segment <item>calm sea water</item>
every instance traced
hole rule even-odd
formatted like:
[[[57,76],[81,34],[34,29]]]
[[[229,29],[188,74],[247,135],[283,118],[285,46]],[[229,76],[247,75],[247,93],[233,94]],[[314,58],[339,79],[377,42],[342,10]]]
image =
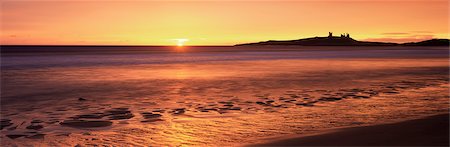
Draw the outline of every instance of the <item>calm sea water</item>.
[[[3,70],[51,67],[82,66],[124,65],[143,64],[159,64],[182,63],[200,62],[221,61],[254,60],[298,59],[342,58],[373,58],[402,57],[400,58],[448,57],[449,51],[447,47],[185,47],[181,48],[177,47],[2,47],[1,67]]]

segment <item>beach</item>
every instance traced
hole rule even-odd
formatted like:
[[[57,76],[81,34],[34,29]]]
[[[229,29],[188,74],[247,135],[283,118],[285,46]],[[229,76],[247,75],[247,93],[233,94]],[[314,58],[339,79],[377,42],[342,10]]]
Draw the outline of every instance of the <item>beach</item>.
[[[448,116],[449,106],[449,61],[447,47],[139,47],[128,50],[124,47],[108,47],[92,50],[86,47],[70,52],[56,52],[62,48],[44,49],[54,51],[26,50],[2,53],[1,90],[1,146],[102,146],[231,146],[254,145],[359,145],[422,145],[447,145],[441,137],[448,137],[441,127],[448,127]],[[392,137],[379,135],[385,131],[391,132]],[[372,137],[374,142],[364,141]],[[404,134],[412,134],[408,139]],[[416,139],[429,137],[425,140]],[[400,137],[394,140],[387,139]]]
[[[449,146],[449,114],[443,114],[419,119],[406,121],[397,123],[351,128],[346,128],[330,131],[331,132],[318,135],[297,137],[293,137],[286,139],[281,139],[263,144],[249,145],[252,146]]]

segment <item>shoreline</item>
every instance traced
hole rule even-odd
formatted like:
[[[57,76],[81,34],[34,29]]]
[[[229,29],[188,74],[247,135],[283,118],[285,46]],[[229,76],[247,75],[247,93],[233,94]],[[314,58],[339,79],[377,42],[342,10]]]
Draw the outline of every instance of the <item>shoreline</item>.
[[[384,124],[369,126],[354,127],[337,129],[332,130],[305,136],[301,136],[277,139],[267,141],[262,143],[245,145],[246,146],[449,146],[449,113],[443,114],[435,115],[422,118],[394,123]]]

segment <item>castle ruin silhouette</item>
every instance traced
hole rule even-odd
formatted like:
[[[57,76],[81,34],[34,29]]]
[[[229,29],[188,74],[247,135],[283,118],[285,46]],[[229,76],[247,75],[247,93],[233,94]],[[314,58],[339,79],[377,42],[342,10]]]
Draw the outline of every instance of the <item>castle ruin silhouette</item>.
[[[350,37],[349,33],[343,33],[345,34],[341,34],[340,37],[343,38],[350,38]],[[328,38],[332,38],[333,37],[332,32],[329,32]]]

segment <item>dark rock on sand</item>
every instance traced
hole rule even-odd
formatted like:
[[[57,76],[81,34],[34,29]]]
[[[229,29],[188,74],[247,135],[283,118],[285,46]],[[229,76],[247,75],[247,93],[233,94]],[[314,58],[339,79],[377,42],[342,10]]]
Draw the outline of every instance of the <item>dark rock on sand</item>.
[[[81,97],[77,99],[79,100],[77,101],[86,101],[87,99]]]
[[[113,109],[106,111],[112,114],[118,114],[129,113],[129,111],[130,113],[129,108],[113,108]]]
[[[290,95],[291,98],[299,98],[299,96],[295,95]]]
[[[59,124],[70,127],[81,128],[99,127],[105,127],[113,125],[111,121],[99,120],[65,120]]]
[[[112,115],[108,118],[111,120],[115,120],[128,119],[132,118],[135,116],[131,113],[127,113],[125,114]]]
[[[32,136],[28,136],[25,138],[34,139],[44,139],[45,134],[38,133],[40,134],[30,135]]]
[[[174,115],[175,114],[184,114],[185,112],[185,108],[179,108],[175,109],[172,111]]]
[[[225,104],[233,104],[233,102],[229,101],[221,101],[218,103]]]
[[[157,112],[164,113],[166,111],[163,109],[157,109],[152,111],[153,112]]]
[[[318,100],[323,101],[335,101],[342,100],[342,98],[336,97],[323,97]]]
[[[296,105],[302,106],[306,106],[309,107],[314,106],[314,103],[297,103]]]
[[[294,99],[290,99],[292,100],[287,100],[283,102],[291,103],[297,100]]]
[[[360,92],[364,91],[364,90],[356,88],[352,89],[349,91],[356,92]]]
[[[369,96],[359,95],[355,96],[352,98],[371,98]]]
[[[111,110],[109,110],[108,109],[107,114],[104,114],[110,117],[108,118],[111,120],[112,120],[129,119],[135,116],[131,113],[132,112],[127,109],[129,108],[115,108]]]
[[[210,112],[207,110],[203,109],[199,109],[200,112]]]
[[[231,107],[235,105],[232,104],[226,104],[222,106],[228,107]]]
[[[378,95],[378,92],[373,90],[369,90],[364,92],[362,92],[368,94],[372,96]]]
[[[241,107],[230,107],[232,108],[228,108],[228,110],[241,110]]]
[[[47,122],[45,123],[49,124],[53,124],[58,122],[60,121],[56,119],[52,119]]]
[[[85,132],[83,133],[81,134],[83,135],[87,135],[85,136],[93,135],[89,132]]]
[[[101,113],[97,113],[95,114],[84,114],[75,116],[74,118],[78,119],[83,118],[98,119],[105,117],[103,116],[105,115]]]
[[[26,129],[30,129],[37,130],[41,129],[44,127],[41,125],[37,125],[33,124],[31,125],[26,127]]]
[[[267,105],[268,104],[275,102],[274,100],[270,100],[266,101]]]
[[[27,135],[19,134],[8,134],[10,135],[5,135],[9,138],[14,139],[19,138],[24,136],[28,136]]]
[[[7,119],[1,119],[0,122],[0,130],[1,130],[6,127],[10,126],[14,123],[11,123],[11,120]]]
[[[386,91],[382,93],[386,94],[398,94],[400,92],[394,91]]]
[[[36,131],[27,131],[24,133],[32,133],[30,134],[39,133]]]
[[[162,115],[160,114],[154,114],[150,112],[145,112],[141,113],[144,118],[147,119],[152,119],[162,117]]]
[[[200,109],[199,110],[199,111],[204,112],[214,111],[218,111],[218,108],[202,108]]]
[[[44,121],[40,120],[35,120],[31,121],[31,123],[42,123]]]
[[[163,120],[159,118],[163,116],[161,114],[157,114],[149,112],[144,112],[140,114],[144,117],[145,120],[140,121],[143,122],[152,122],[159,121],[163,121]]]
[[[273,107],[281,107],[282,105],[277,104],[273,105],[275,104],[270,105]]]
[[[344,93],[342,97],[345,98],[354,97],[357,95],[354,93],[346,93],[345,95]]]
[[[259,101],[257,101],[256,104],[263,105],[264,106],[268,106],[269,104]]]

